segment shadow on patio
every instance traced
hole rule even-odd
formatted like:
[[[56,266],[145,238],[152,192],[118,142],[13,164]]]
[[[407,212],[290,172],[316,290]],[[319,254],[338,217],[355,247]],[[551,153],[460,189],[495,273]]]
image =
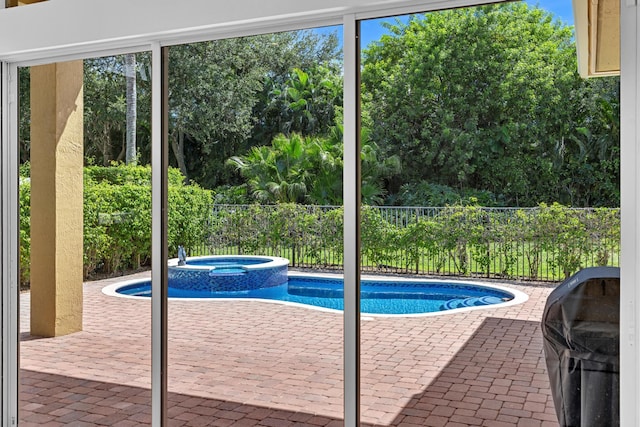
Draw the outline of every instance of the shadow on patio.
[[[476,426],[557,426],[542,351],[542,339],[538,322],[494,317],[487,317],[426,388],[409,398],[408,403],[397,411],[393,422],[373,422],[366,410],[362,414],[364,426]],[[44,373],[31,370],[22,370],[21,411],[21,425],[68,425],[85,426],[102,425],[129,426],[150,424],[150,389]],[[292,411],[252,404],[191,395],[187,393],[169,393],[169,411],[170,425],[201,426],[342,426],[342,419],[298,411]]]

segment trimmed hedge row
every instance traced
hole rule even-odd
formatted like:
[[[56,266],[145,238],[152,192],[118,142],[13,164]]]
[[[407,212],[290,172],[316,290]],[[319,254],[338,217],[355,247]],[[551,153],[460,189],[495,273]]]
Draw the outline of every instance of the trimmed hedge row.
[[[618,209],[574,209],[558,204],[542,204],[536,208],[523,209],[503,208],[484,208],[477,206],[456,206],[441,208],[394,208],[362,207],[361,223],[362,269],[402,273],[518,278],[528,280],[561,280],[583,267],[598,265],[617,265],[619,256],[620,220]],[[321,268],[342,268],[343,250],[343,208],[282,204],[274,206],[217,206],[211,219],[208,245],[200,251],[214,254],[233,253],[249,253],[287,256],[293,266]]]
[[[619,209],[572,209],[558,204],[542,205],[532,209],[486,208],[475,206],[456,206],[441,208],[393,208],[363,207],[361,228],[362,268],[366,270],[405,273],[516,278],[535,280],[561,280],[581,268],[596,265],[618,265],[620,237]],[[289,204],[269,205],[212,205],[212,193],[196,185],[185,185],[178,169],[170,169],[168,196],[169,219],[168,236],[170,253],[175,256],[178,245],[184,245],[189,255],[238,253],[275,255],[289,258],[292,266],[341,269],[343,261],[343,208]],[[84,176],[84,277],[88,278],[98,273],[108,275],[149,265],[151,255],[151,167],[118,165],[110,167],[86,166]],[[23,285],[29,283],[30,243],[30,184],[26,165],[21,171],[20,200],[20,278]]]
[[[84,277],[88,278],[97,273],[112,274],[149,265],[151,256],[151,170],[149,166],[118,165],[110,167],[91,166],[84,168]],[[208,237],[206,224],[212,201],[211,192],[196,185],[185,185],[179,170],[171,168],[169,172],[168,204],[169,218],[169,246],[176,253],[178,244],[189,248],[197,246]],[[29,172],[24,169],[20,187],[20,272],[22,285],[29,283],[30,241],[30,183],[27,177]]]

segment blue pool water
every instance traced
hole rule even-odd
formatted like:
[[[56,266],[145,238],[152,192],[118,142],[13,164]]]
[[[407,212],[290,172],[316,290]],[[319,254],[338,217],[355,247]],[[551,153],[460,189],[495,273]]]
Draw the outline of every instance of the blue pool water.
[[[363,280],[361,284],[361,313],[366,314],[412,314],[444,311],[458,308],[484,306],[501,303],[513,299],[514,295],[504,290],[470,284],[459,284],[435,282],[396,281],[398,282]],[[174,298],[257,298],[291,302],[338,310],[343,310],[343,283],[341,279],[303,277],[292,276],[282,285],[248,290],[230,291],[191,290],[169,287],[168,296]],[[136,296],[150,296],[151,292],[150,280],[117,288],[118,293]]]

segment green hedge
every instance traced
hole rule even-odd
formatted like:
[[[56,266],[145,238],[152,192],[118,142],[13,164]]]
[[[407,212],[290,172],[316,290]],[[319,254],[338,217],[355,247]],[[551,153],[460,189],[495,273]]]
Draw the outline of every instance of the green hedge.
[[[151,256],[151,170],[149,166],[116,165],[109,167],[92,166],[84,168],[84,273],[85,279],[96,273],[114,274],[118,272],[149,265]],[[212,200],[210,192],[196,185],[185,185],[179,170],[171,168],[169,172],[168,205],[169,227],[168,235],[170,254],[175,255],[178,245],[183,245],[189,252],[207,238],[207,220]],[[28,178],[28,168],[21,170],[20,201],[20,240],[21,284],[29,283],[30,243],[29,219],[30,215],[30,184]]]
[[[363,207],[361,217],[362,268],[366,270],[426,274],[516,278],[539,280],[561,280],[581,268],[597,265],[618,265],[620,239],[620,218],[618,209],[573,209],[558,204],[542,205],[532,209],[495,209],[476,206],[451,206],[443,208],[393,208]],[[289,204],[270,205],[212,205],[212,193],[195,185],[184,185],[180,171],[170,168],[168,196],[169,220],[168,235],[170,255],[175,257],[178,245],[184,245],[189,255],[222,254],[265,254],[287,257],[292,266],[341,269],[343,262],[343,208]],[[109,167],[86,167],[84,177],[84,273],[86,278],[97,273],[112,274],[149,265],[151,255],[151,172],[149,167],[120,165]],[[26,165],[21,171],[20,202],[20,277],[23,284],[29,283],[30,231],[30,184]],[[393,217],[388,214],[393,209]]]
[[[441,208],[384,208],[364,206],[361,213],[362,268],[367,270],[403,273],[516,278],[534,280],[562,280],[583,267],[618,264],[620,237],[619,209],[574,209],[557,204],[541,204],[535,209],[485,208],[478,206],[452,206]],[[343,250],[343,209],[339,208],[281,204],[273,206],[216,206],[211,220],[208,244],[201,252],[214,254],[237,253],[287,256],[293,266],[342,268]]]

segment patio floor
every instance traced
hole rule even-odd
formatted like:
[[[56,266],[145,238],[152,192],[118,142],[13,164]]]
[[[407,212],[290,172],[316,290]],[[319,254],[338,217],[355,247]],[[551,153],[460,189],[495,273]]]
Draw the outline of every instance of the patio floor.
[[[539,323],[546,298],[552,287],[542,285],[508,285],[529,294],[529,301],[517,306],[430,317],[363,318],[361,350],[362,421],[365,426],[557,426],[543,354]],[[343,426],[342,371],[342,315],[273,303],[245,301],[169,301],[169,426]],[[57,338],[39,338],[29,336],[29,293],[21,294],[20,403],[20,425],[75,426],[133,426],[150,425],[150,301],[105,296],[100,290],[115,279],[85,283],[84,331]]]

